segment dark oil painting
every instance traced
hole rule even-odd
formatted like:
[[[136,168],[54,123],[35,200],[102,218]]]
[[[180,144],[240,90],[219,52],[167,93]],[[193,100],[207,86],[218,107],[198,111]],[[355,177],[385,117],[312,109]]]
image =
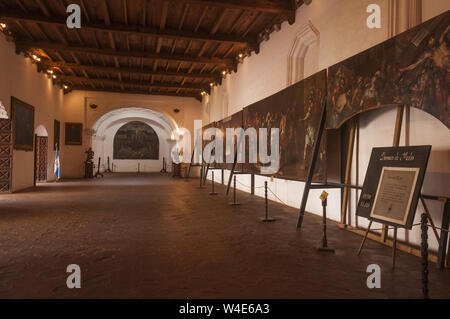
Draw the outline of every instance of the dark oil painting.
[[[13,97],[11,99],[12,118],[14,131],[14,149],[20,150],[31,151],[33,150],[34,140],[34,119],[35,115],[34,111],[34,107]]]
[[[279,128],[280,138],[280,148],[279,153],[280,165],[278,173],[273,176],[281,178],[304,181],[308,174],[316,136],[318,132],[322,108],[321,101],[326,96],[326,71],[324,70],[267,98],[244,109],[244,123],[245,129],[252,128],[267,128],[269,136],[271,128]],[[319,156],[314,177],[314,181],[326,181],[326,153],[324,140],[322,140]],[[248,164],[248,138],[246,144],[246,163],[244,167],[245,171],[256,174],[260,174],[261,164]],[[267,140],[267,148],[270,152],[270,135]]]
[[[216,123],[216,126],[219,130],[223,137],[223,158],[224,164],[218,166],[222,168],[230,170],[232,169],[233,163],[226,163],[227,159],[227,155],[229,158],[232,154],[236,154],[237,150],[237,146],[238,140],[236,135],[234,135],[234,149],[227,148],[227,142],[226,133],[227,129],[231,129],[235,130],[243,127],[243,111],[238,111],[240,112],[235,113],[228,117]],[[242,164],[237,163],[234,170],[239,172],[243,170]]]
[[[443,14],[363,52],[329,68],[328,79],[328,101],[327,128],[337,128],[350,118],[359,113],[370,109],[393,105],[405,105],[421,109],[437,118],[450,128],[449,96],[450,74],[450,55],[449,51],[450,39],[450,10]]]
[[[159,140],[157,135],[153,128],[145,123],[137,121],[133,121],[126,124],[118,130],[114,138],[114,159],[121,160],[159,160]]]
[[[83,126],[82,123],[65,123],[65,144],[68,145],[82,145]]]

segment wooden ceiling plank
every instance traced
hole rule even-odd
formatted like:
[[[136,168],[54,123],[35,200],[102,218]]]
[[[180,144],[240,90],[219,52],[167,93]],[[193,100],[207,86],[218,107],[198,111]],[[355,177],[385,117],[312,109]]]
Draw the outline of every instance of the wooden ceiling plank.
[[[36,1],[38,4],[42,12],[43,12],[46,17],[50,17],[51,15],[51,14],[44,2],[41,0],[36,0]]]
[[[200,27],[207,12],[209,8],[208,6],[205,6],[199,19],[194,29],[194,32],[198,32],[198,30]]]
[[[91,20],[88,12],[86,7],[85,0],[80,0],[80,5],[85,17],[87,22],[90,22]]]
[[[185,20],[187,16],[187,14],[189,10],[190,6],[189,4],[185,4],[183,13],[178,26],[178,30],[182,30]]]
[[[247,36],[249,32],[253,29],[259,20],[262,15],[264,14],[263,12],[259,12],[252,21],[249,26],[248,26],[243,34],[243,36]]]
[[[225,17],[228,12],[228,9],[226,9],[222,11],[219,17],[215,23],[211,31],[210,32],[211,35],[215,35],[223,22]]]

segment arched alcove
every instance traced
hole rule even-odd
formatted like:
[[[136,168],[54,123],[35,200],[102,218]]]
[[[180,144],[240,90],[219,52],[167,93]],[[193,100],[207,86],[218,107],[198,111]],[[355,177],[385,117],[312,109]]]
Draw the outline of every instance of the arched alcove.
[[[305,60],[308,52],[313,48],[318,50],[319,36],[319,32],[310,21],[308,23],[299,29],[294,40],[288,55],[287,72],[287,87],[305,78]],[[309,62],[312,71],[318,71],[318,66],[317,59],[311,59],[310,64]]]
[[[42,137],[48,137],[48,132],[44,125],[40,125],[36,127],[35,133],[36,135]]]
[[[170,151],[175,143],[173,140],[175,133],[179,131],[178,126],[173,121],[157,111],[141,108],[130,107],[126,108],[116,109],[103,115],[96,121],[92,127],[92,150],[93,148],[96,164],[100,156],[102,169],[108,169],[108,157],[110,162],[110,168],[117,172],[159,172],[163,165],[163,158],[170,166],[171,160],[170,155]],[[115,158],[114,153],[114,140],[118,131],[124,126],[133,122],[139,122],[149,127],[154,131],[158,141],[158,153],[157,157],[152,159],[148,158]]]

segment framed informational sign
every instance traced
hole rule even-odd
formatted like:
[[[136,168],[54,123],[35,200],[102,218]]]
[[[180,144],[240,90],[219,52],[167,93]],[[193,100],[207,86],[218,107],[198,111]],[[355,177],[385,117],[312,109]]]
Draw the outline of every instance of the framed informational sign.
[[[404,228],[411,229],[413,224],[416,210],[431,149],[431,146],[415,146],[411,147],[400,147],[374,148],[371,157],[362,192],[357,209],[357,216],[368,218],[368,219],[386,224]]]

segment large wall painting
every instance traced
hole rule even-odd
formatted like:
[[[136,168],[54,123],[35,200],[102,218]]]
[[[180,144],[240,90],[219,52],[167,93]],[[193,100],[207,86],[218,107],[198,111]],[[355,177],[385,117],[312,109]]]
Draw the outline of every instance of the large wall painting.
[[[159,138],[153,128],[145,123],[137,121],[133,121],[126,124],[118,130],[114,138],[114,159],[121,160],[159,160]]]
[[[278,173],[274,174],[275,177],[304,181],[307,177],[316,136],[319,127],[322,108],[321,102],[326,94],[326,71],[324,70],[290,87],[244,109],[244,123],[245,129],[252,128],[267,128],[269,135],[271,128],[280,128],[280,146],[279,155],[280,165]],[[324,139],[322,142],[314,177],[315,181],[326,181],[326,152]],[[243,170],[252,173],[259,174],[262,164],[248,164],[248,141],[247,139],[246,148],[246,163]],[[267,147],[270,153],[270,135],[267,140]]]
[[[359,113],[370,109],[393,105],[405,105],[421,109],[439,119],[450,129],[449,93],[450,77],[450,11],[441,15],[380,44],[329,68],[328,79],[328,105],[327,128],[337,128],[350,118]]]

